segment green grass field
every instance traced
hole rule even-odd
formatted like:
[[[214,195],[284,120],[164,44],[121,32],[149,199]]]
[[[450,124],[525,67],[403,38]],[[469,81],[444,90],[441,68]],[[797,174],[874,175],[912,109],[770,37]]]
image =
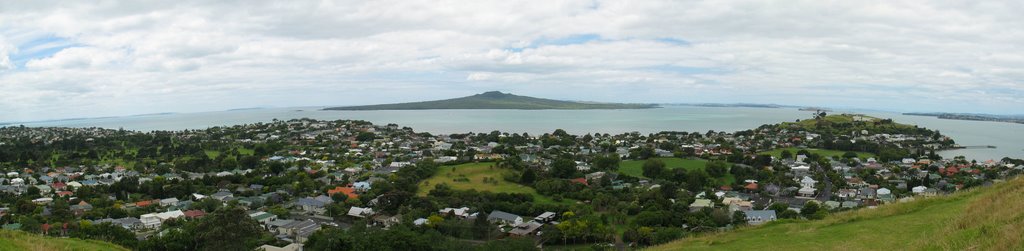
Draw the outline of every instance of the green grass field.
[[[570,203],[571,200],[566,199],[561,202],[557,202],[545,196],[539,194],[531,187],[503,180],[503,175],[511,172],[510,170],[494,167],[495,163],[487,162],[480,163],[470,163],[452,166],[443,166],[439,168],[438,172],[426,180],[419,183],[418,195],[424,196],[438,184],[444,183],[456,190],[465,190],[474,189],[478,191],[513,193],[520,193],[533,195],[535,202],[542,203],[556,204],[561,203]],[[492,181],[484,182],[485,177]]]
[[[810,148],[806,148],[807,151],[813,154],[817,154],[826,157],[831,157],[835,156],[842,157],[846,153],[845,151],[831,150],[820,149]],[[796,153],[802,149],[794,147],[790,147],[788,148],[780,148],[769,151],[760,152],[757,154],[766,154],[771,155],[777,157],[781,157],[782,150],[788,150],[795,156],[798,154]],[[875,157],[875,154],[866,152],[856,152],[859,159],[864,159],[871,158]]]
[[[215,159],[221,155],[222,154],[220,151],[216,150],[203,150],[210,159]],[[254,149],[242,148],[238,148],[238,150],[239,154],[244,155],[254,155]]]
[[[683,168],[689,170],[703,170],[707,165],[708,160],[698,159],[666,158],[655,158],[664,162],[667,169]],[[621,162],[619,169],[619,174],[641,178],[648,178],[643,175],[642,167],[646,160],[626,160]],[[735,178],[730,174],[728,174],[719,180],[720,184],[725,185],[729,185],[735,183]]]
[[[72,238],[58,238],[48,237],[17,231],[0,230],[0,251],[17,250],[115,250],[129,250],[111,243],[92,240],[84,240]]]
[[[819,221],[805,221],[777,222],[758,227],[745,228],[730,232],[693,237],[650,248],[650,250],[1020,250],[1024,249],[1024,218],[1020,212],[1024,209],[1024,178],[991,187],[968,191],[949,196],[918,200],[913,202],[884,205],[874,209],[867,209],[835,214]]]

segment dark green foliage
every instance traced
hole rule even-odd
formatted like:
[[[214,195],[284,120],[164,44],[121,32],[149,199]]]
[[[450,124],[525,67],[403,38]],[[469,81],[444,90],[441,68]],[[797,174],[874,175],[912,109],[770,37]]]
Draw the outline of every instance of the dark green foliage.
[[[728,164],[723,161],[712,161],[707,164],[706,170],[709,175],[716,178],[724,177],[728,172]]]
[[[616,154],[609,154],[605,155],[600,155],[594,158],[593,163],[593,168],[597,170],[609,170],[613,171],[618,169],[621,162],[620,157]]]
[[[809,201],[801,208],[800,215],[808,219],[815,220],[822,219],[827,215],[827,210],[818,203],[817,202]]]
[[[534,168],[526,168],[526,169],[522,174],[519,180],[520,183],[529,185],[534,183],[536,179],[536,172],[532,169]]]
[[[649,178],[660,178],[668,172],[663,161],[658,159],[649,159],[644,162],[642,167],[642,171],[643,175]]]
[[[263,239],[267,234],[258,223],[254,220],[241,208],[233,206],[229,206],[220,209],[198,220],[185,222],[176,228],[168,229],[166,234],[159,236],[153,236],[139,244],[139,250],[252,250],[261,244]]]
[[[577,173],[575,161],[565,158],[561,158],[553,162],[551,166],[549,172],[552,177],[563,178],[571,178]]]
[[[375,134],[370,132],[361,132],[357,135],[356,140],[361,141],[370,141],[374,139],[375,138]]]
[[[207,250],[251,250],[257,246],[260,237],[264,232],[259,223],[252,219],[248,215],[242,208],[236,207],[226,207],[218,210],[200,220],[196,226],[195,230],[196,238],[201,244],[202,249]]]
[[[71,231],[70,236],[75,238],[101,240],[117,244],[127,248],[135,248],[138,242],[134,233],[120,226],[116,226],[109,223],[103,223],[101,224],[86,224],[80,225],[78,229],[74,231]]]

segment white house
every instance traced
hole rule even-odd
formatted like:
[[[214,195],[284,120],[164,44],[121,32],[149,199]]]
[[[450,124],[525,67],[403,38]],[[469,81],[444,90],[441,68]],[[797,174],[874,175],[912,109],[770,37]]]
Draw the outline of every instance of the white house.
[[[179,202],[180,201],[176,198],[172,198],[174,197],[160,200],[160,206],[165,207],[173,206],[178,204]]]
[[[812,187],[803,187],[798,190],[798,194],[805,197],[810,197],[814,196],[816,190]]]
[[[817,181],[812,178],[808,176],[804,176],[801,180],[800,182],[802,187],[809,187],[813,188],[817,182]]]
[[[912,187],[912,193],[917,194],[919,194],[924,193],[927,188],[928,187],[922,186]]]
[[[171,211],[159,213],[153,213],[145,214],[140,216],[140,220],[145,228],[159,228],[162,223],[163,222],[170,219],[175,219],[184,217],[186,215],[180,210]]]
[[[467,207],[463,207],[461,208],[446,208],[439,210],[439,214],[444,214],[453,215],[461,218],[465,218],[469,217],[469,208]]]
[[[884,196],[891,195],[891,190],[887,188],[879,188],[876,192],[877,196]]]
[[[507,225],[515,226],[523,223],[523,219],[519,216],[514,214],[496,210],[490,213],[487,217],[488,220],[492,222],[498,222],[502,224]]]
[[[371,208],[351,207],[347,215],[360,218],[365,218],[374,214],[374,212]]]

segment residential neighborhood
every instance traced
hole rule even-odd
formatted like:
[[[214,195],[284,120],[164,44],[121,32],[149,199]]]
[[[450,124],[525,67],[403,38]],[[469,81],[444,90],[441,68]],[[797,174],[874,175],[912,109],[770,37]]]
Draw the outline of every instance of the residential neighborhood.
[[[519,240],[537,247],[592,243],[626,248],[662,243],[691,234],[760,225],[780,219],[818,220],[831,213],[950,194],[970,187],[987,186],[1021,173],[1024,162],[1012,159],[975,161],[962,158],[941,158],[933,152],[953,146],[952,140],[934,131],[894,123],[890,120],[859,120],[846,127],[828,127],[824,116],[813,123],[782,123],[739,132],[679,132],[571,135],[561,130],[541,135],[499,132],[435,135],[396,125],[375,125],[361,121],[325,121],[302,119],[196,130],[145,132],[91,128],[37,128],[7,127],[0,129],[0,226],[41,234],[89,238],[88,228],[111,225],[132,234],[132,239],[120,242],[143,248],[146,242],[167,241],[191,227],[199,227],[231,210],[238,210],[257,231],[264,250],[295,250],[350,231],[409,231],[475,241]],[[61,231],[48,230],[57,225],[67,227]]]

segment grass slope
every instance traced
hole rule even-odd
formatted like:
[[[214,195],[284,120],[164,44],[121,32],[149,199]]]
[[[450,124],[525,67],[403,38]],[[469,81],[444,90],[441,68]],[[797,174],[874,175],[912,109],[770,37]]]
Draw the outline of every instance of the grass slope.
[[[72,238],[60,238],[48,237],[17,231],[0,230],[0,251],[15,250],[129,250],[111,243],[92,240],[84,240]]]
[[[662,157],[664,158],[655,158],[664,162],[667,169],[685,168],[690,171],[695,170],[702,170],[706,168],[708,160],[699,159],[687,159]],[[620,174],[641,178],[648,178],[643,175],[642,167],[646,160],[626,160],[621,162],[620,166],[618,170]],[[729,185],[734,183],[735,179],[731,174],[728,174],[724,177],[718,180],[721,185]]]
[[[493,91],[466,97],[452,99],[406,103],[371,105],[359,106],[337,107],[326,108],[325,110],[414,110],[437,109],[524,109],[528,110],[551,109],[633,109],[656,108],[656,105],[644,104],[593,103],[587,103],[564,101],[521,96]]]
[[[994,186],[967,191],[952,195],[918,200],[913,202],[885,205],[875,209],[866,209],[836,214],[820,221],[797,221],[777,222],[759,227],[753,227],[730,232],[693,237],[650,248],[652,250],[958,250],[1024,250],[1024,194],[1024,179],[1020,178]]]
[[[820,149],[810,148],[805,148],[805,150],[813,154],[817,154],[824,157],[830,157],[837,156],[842,157],[846,153],[845,151],[831,150]],[[760,152],[757,154],[766,154],[771,155],[777,157],[781,157],[782,150],[788,150],[795,156],[798,151],[802,150],[801,148],[791,147],[786,148],[780,148],[769,151]],[[871,158],[875,157],[875,154],[866,152],[855,152],[859,158],[864,159]]]
[[[443,166],[430,178],[419,183],[418,195],[423,196],[427,195],[437,184],[446,184],[455,190],[467,190],[474,189],[480,191],[529,194],[534,197],[534,201],[540,203],[559,203],[545,196],[539,194],[531,187],[503,180],[503,175],[512,171],[493,166],[496,164],[489,162],[482,162],[480,163],[470,163],[452,166]],[[484,182],[484,178],[489,178],[490,182]]]

